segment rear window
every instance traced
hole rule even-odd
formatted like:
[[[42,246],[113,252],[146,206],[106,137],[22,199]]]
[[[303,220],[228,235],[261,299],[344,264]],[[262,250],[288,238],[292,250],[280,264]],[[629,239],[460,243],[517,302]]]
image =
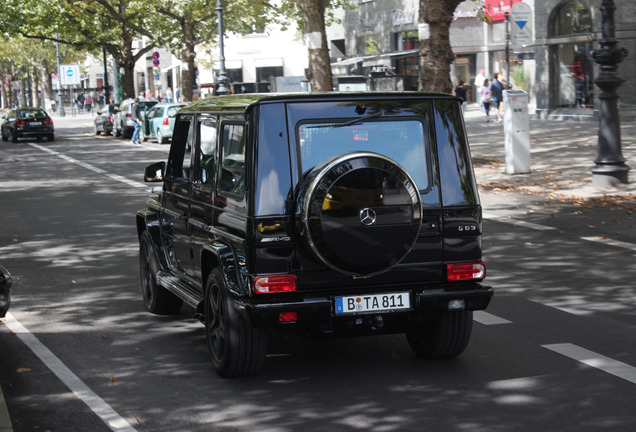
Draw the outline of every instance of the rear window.
[[[424,132],[424,125],[418,120],[409,119],[383,120],[353,123],[341,122],[302,123],[298,128],[302,168],[304,173],[327,158],[341,153],[353,151],[368,151],[384,155],[390,158],[407,170],[420,190],[427,189],[429,185],[428,164],[426,154],[427,143]]]
[[[45,111],[41,110],[23,110],[19,111],[18,116],[21,118],[29,118],[44,117],[48,117],[47,113]]]
[[[183,106],[172,106],[168,108],[167,112],[167,116],[170,118],[174,118],[179,111],[182,107]]]

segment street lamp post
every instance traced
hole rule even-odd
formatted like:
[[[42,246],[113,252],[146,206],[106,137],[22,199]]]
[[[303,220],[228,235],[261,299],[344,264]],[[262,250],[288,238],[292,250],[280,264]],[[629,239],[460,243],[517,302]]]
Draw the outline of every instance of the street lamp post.
[[[625,81],[616,74],[618,65],[627,55],[626,49],[617,47],[618,42],[615,37],[614,26],[614,12],[616,8],[612,0],[603,0],[601,8],[602,16],[602,39],[600,43],[600,48],[592,53],[594,59],[600,66],[600,72],[594,83],[601,89],[599,108],[600,120],[598,138],[598,155],[594,166],[591,170],[593,174],[593,184],[599,186],[611,186],[621,183],[628,183],[628,174],[630,167],[625,164],[625,160],[622,154],[621,145],[620,120],[617,103],[618,99],[617,89]]]
[[[58,115],[63,118],[65,115],[63,104],[62,90],[60,72],[60,62],[59,45],[59,41],[56,40],[56,49],[57,71],[56,75],[58,86],[57,84],[58,90]],[[56,39],[60,38],[56,31]]]
[[[106,51],[104,47],[102,47],[103,60],[104,78],[103,82],[104,94],[104,99],[105,105],[110,103],[110,93],[108,77],[107,59],[107,55]]]
[[[219,85],[217,89],[217,94],[222,95],[229,94],[230,90],[227,88],[227,84],[228,78],[226,73],[225,64],[224,48],[223,29],[223,13],[224,9],[221,0],[217,0],[216,10],[218,14],[218,29],[219,37],[220,59],[219,58],[220,68],[219,75],[218,77]]]

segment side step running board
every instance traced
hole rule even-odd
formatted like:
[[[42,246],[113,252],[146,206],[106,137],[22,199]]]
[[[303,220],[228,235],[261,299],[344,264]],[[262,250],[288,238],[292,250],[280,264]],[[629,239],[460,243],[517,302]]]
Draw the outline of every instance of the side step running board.
[[[195,308],[203,301],[201,294],[196,292],[196,290],[173,275],[164,271],[159,271],[156,277],[157,283],[171,292],[180,298],[189,305]]]

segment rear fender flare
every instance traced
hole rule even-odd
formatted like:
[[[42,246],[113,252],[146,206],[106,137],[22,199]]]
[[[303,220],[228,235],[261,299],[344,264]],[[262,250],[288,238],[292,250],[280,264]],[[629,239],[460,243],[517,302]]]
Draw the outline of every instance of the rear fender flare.
[[[207,284],[207,279],[211,271],[215,268],[220,268],[226,286],[232,295],[237,296],[245,296],[249,295],[249,287],[247,275],[247,268],[244,256],[238,252],[230,245],[221,241],[216,241],[205,246],[202,251],[201,262],[202,284],[205,288]]]

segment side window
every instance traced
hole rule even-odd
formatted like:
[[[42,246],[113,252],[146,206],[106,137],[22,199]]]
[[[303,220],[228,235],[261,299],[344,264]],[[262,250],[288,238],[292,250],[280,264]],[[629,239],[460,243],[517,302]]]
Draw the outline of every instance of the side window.
[[[173,134],[173,142],[171,146],[167,171],[167,176],[179,179],[190,179],[191,158],[193,133],[191,125],[192,121],[192,116],[182,116],[176,122]]]
[[[199,163],[201,169],[200,180],[205,184],[213,184],[216,164],[215,160],[217,144],[217,123],[216,119],[206,118],[199,121],[199,138],[200,142]]]
[[[219,183],[218,188],[219,192],[223,192],[236,195],[243,195],[245,190],[245,149],[244,124],[236,124],[226,123],[222,125],[221,136],[221,162]]]

